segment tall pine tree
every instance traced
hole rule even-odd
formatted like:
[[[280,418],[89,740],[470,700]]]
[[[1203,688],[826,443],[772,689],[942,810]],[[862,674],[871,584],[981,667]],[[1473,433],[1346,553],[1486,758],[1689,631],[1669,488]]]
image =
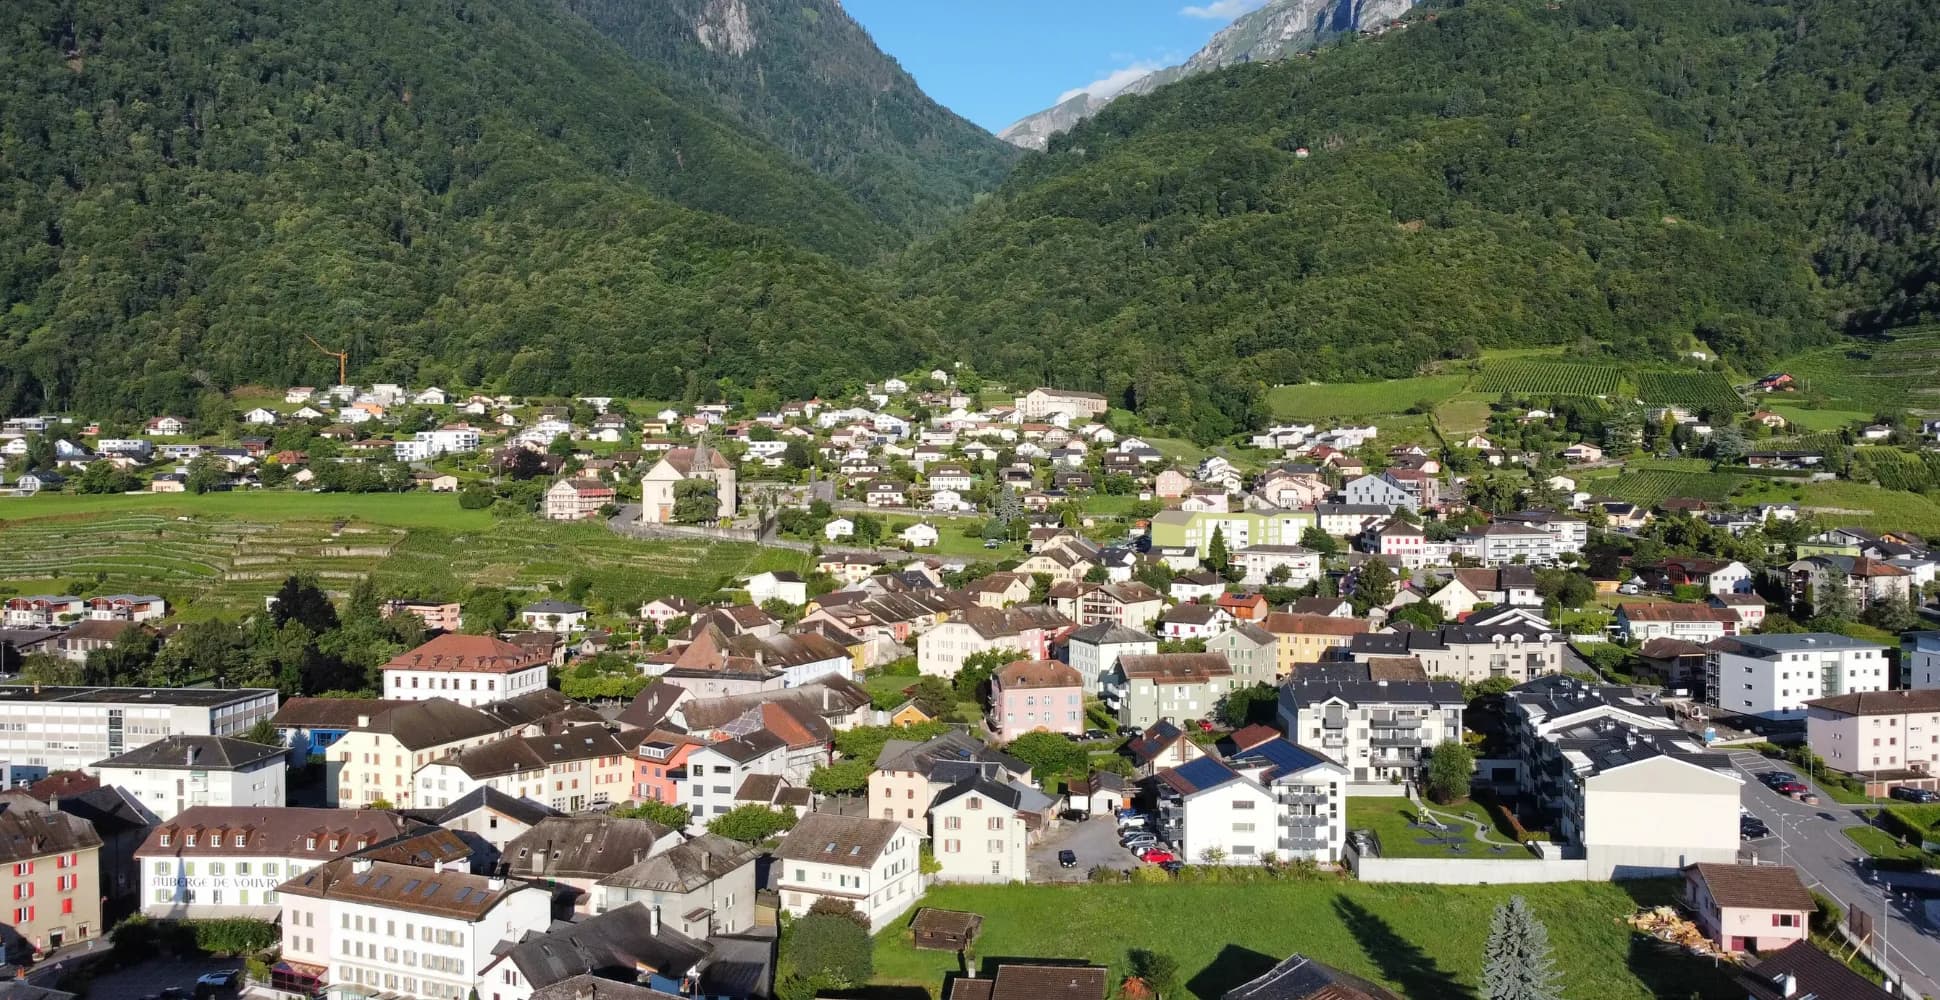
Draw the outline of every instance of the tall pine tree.
[[[1485,947],[1484,1000],[1561,1000],[1560,975],[1551,956],[1546,928],[1529,910],[1523,897],[1516,896],[1493,912],[1489,939]]]

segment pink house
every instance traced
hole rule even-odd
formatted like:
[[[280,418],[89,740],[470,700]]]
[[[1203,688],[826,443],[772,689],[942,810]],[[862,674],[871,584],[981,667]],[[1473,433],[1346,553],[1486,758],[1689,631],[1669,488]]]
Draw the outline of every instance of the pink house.
[[[1075,736],[1082,734],[1085,722],[1082,678],[1076,669],[1054,660],[1037,659],[1015,661],[1001,668],[992,675],[990,730],[1001,740],[1008,741],[1028,732],[1045,731]]]
[[[1698,927],[1723,950],[1734,953],[1747,951],[1770,952],[1807,938],[1809,918],[1816,908],[1815,901],[1801,882],[1795,869],[1787,866],[1699,863],[1683,868],[1686,903],[1695,914]]]
[[[687,758],[704,744],[689,737],[657,730],[643,738],[635,753],[633,798],[639,801],[654,801],[679,805],[679,789],[686,780]]]

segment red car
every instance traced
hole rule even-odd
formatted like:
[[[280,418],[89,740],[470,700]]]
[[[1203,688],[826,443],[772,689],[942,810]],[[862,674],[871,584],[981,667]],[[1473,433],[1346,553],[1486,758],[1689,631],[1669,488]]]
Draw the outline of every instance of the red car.
[[[1782,794],[1789,795],[1808,792],[1810,787],[1801,782],[1795,781],[1786,781],[1773,784],[1772,789]]]
[[[1199,722],[1199,727],[1202,732],[1212,732],[1214,729],[1214,724],[1212,720],[1208,719],[1201,719]]]
[[[1146,863],[1157,864],[1162,864],[1175,861],[1176,857],[1171,852],[1158,848],[1149,848],[1139,854],[1140,859]]]

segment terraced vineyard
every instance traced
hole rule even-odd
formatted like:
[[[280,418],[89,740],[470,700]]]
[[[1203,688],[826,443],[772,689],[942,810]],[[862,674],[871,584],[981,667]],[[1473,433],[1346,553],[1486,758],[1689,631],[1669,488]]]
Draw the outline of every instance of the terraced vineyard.
[[[1621,391],[1621,370],[1613,366],[1580,364],[1535,360],[1514,359],[1489,363],[1477,376],[1476,389],[1490,393],[1508,392],[1537,395],[1611,396]]]
[[[1642,505],[1652,505],[1672,496],[1710,501],[1721,501],[1729,499],[1743,481],[1740,477],[1722,473],[1698,473],[1651,470],[1623,473],[1602,486],[1610,495]]]
[[[1856,450],[1857,464],[1863,467],[1880,486],[1890,490],[1921,492],[1940,484],[1940,456],[1911,454],[1898,448],[1888,447],[1862,447]]]
[[[1639,390],[1638,399],[1646,405],[1686,407],[1694,411],[1713,411],[1721,413],[1733,413],[1746,409],[1745,404],[1729,380],[1722,374],[1711,372],[1647,372],[1636,375]]]
[[[353,517],[283,519],[277,510],[265,510],[259,520],[237,513],[235,504],[218,514],[171,515],[85,508],[78,512],[0,522],[8,556],[0,562],[0,592],[36,592],[73,582],[91,591],[158,592],[189,618],[253,611],[292,572],[314,573],[332,592],[345,593],[364,574],[399,592],[454,597],[477,585],[536,590],[583,574],[593,581],[593,592],[617,605],[666,594],[704,598],[737,576],[767,569],[807,571],[808,553],[743,544],[628,539],[595,524],[566,525],[519,519],[442,528],[373,523]],[[59,507],[39,503],[32,510],[44,515]]]
[[[1781,369],[1796,377],[1801,393],[1834,401],[1843,408],[1871,412],[1900,408],[1940,413],[1940,327],[1929,327],[1874,342],[1852,341],[1790,359]]]

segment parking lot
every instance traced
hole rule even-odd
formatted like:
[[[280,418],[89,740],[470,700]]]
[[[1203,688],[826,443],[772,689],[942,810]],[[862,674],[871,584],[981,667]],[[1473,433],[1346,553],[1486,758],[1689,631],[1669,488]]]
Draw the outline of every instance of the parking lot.
[[[183,997],[194,997],[197,978],[206,973],[242,968],[242,959],[205,957],[185,959],[156,959],[102,974],[88,988],[88,1000],[139,1000],[143,997],[161,995],[166,988],[179,988]]]
[[[1091,868],[1102,865],[1109,868],[1126,869],[1136,867],[1139,863],[1135,857],[1118,843],[1118,830],[1111,816],[1102,816],[1088,820],[1063,823],[1030,850],[1028,860],[1031,881],[1083,881]],[[1071,849],[1077,856],[1077,865],[1070,869],[1061,868],[1057,860],[1058,851]]]

